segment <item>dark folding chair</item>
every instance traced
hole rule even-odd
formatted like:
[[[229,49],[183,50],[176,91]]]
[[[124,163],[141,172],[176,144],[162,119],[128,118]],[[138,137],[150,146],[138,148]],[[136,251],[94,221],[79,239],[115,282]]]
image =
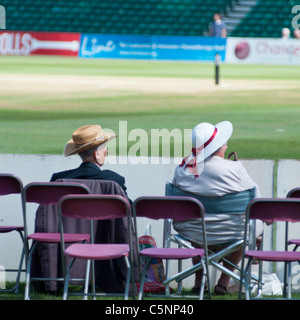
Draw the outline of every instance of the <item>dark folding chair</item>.
[[[121,295],[115,294],[97,293],[95,289],[95,285],[94,268],[92,268],[92,293],[88,292],[90,281],[90,273],[91,261],[100,260],[109,260],[119,258],[124,258],[127,266],[126,288],[125,289],[124,297],[127,301],[129,297],[130,280],[131,276],[132,256],[131,221],[131,211],[129,202],[123,197],[116,195],[69,195],[62,198],[59,202],[59,210],[62,250],[63,254],[71,258],[71,260],[66,272],[63,300],[67,300],[69,293],[69,281],[71,269],[76,259],[82,259],[87,260],[87,268],[84,291],[76,294],[84,295],[85,299],[89,296],[96,298],[96,296],[113,295]],[[94,243],[93,230],[93,221],[100,220],[109,220],[127,217],[128,225],[128,231],[129,243],[116,243],[104,244]],[[69,217],[79,219],[90,220],[91,224],[91,242],[82,244],[77,243],[71,245],[65,249],[65,235],[63,231],[62,217]],[[133,296],[135,294],[133,289]]]
[[[189,196],[199,200],[205,208],[205,215],[222,213],[230,215],[241,214],[245,214],[246,208],[250,201],[255,198],[255,188],[240,192],[219,197],[205,197],[182,191],[176,186],[170,183],[166,183],[166,195],[171,196]],[[237,281],[240,281],[240,276],[234,272],[225,267],[221,262],[224,261],[231,265],[236,269],[240,271],[240,267],[229,262],[226,258],[229,255],[242,247],[244,242],[243,235],[244,231],[242,226],[241,231],[236,240],[228,243],[224,243],[224,248],[218,252],[214,252],[208,248],[211,246],[207,238],[208,252],[208,264],[220,271],[226,274]],[[172,234],[171,231],[172,220],[168,219],[165,222],[165,246],[169,246],[169,241],[174,242],[184,247],[192,248],[197,245],[197,241],[185,235],[177,234]],[[164,283],[167,284],[175,280],[181,287],[181,281],[202,268],[201,264],[195,264],[195,265],[185,270],[182,271],[180,266],[178,274],[168,278]],[[257,277],[250,275],[254,280],[258,281]]]
[[[287,195],[287,198],[296,198],[300,199],[300,188],[295,188],[291,190],[290,190]],[[295,252],[300,245],[300,239],[290,239],[288,243],[288,245],[294,245],[294,249],[293,249]],[[300,265],[300,260],[299,263]]]
[[[0,226],[0,234],[10,233],[16,231],[20,235],[22,243],[22,250],[18,269],[6,269],[5,272],[17,272],[16,281],[15,286],[11,289],[1,289],[0,292],[10,292],[15,291],[17,294],[19,290],[19,285],[21,272],[26,270],[22,270],[23,261],[24,257],[24,238],[23,234],[24,228],[23,222],[22,221],[22,225],[13,225],[5,226],[7,225]],[[23,184],[20,178],[12,174],[0,174],[0,196],[15,194],[19,194],[22,201]],[[19,217],[23,220],[23,212],[21,216]],[[21,200],[21,206],[23,203]],[[23,211],[23,206],[21,210]]]
[[[287,197],[288,198],[296,198],[300,199],[300,188],[298,187],[296,188],[294,188],[288,192]],[[294,245],[293,251],[296,251],[300,245],[300,239],[289,239],[288,243],[288,247],[290,245]],[[285,267],[284,275],[286,278],[286,264]],[[286,287],[284,287],[284,294],[286,291]],[[285,277],[284,283],[286,283],[286,279]],[[299,259],[298,264],[300,264],[300,260]],[[285,227],[288,228],[288,226]],[[286,249],[287,251],[287,248]]]
[[[282,251],[272,250],[274,251],[256,250],[247,250],[246,245],[244,245],[243,252],[242,267],[241,276],[243,281],[240,282],[240,290],[239,295],[241,299],[242,284],[245,284],[245,299],[251,299],[251,283],[249,277],[251,270],[251,266],[253,259],[261,261],[284,262],[287,267],[286,270],[284,288],[288,287],[288,296],[284,290],[283,298],[291,299],[291,263],[300,260],[300,252],[290,251],[287,250],[288,239],[288,229],[287,227],[289,222],[300,222],[300,199],[282,199],[278,198],[262,199],[262,198],[251,201],[247,208],[245,228],[245,244],[247,241],[247,231],[250,227],[250,222],[257,219],[261,220],[268,224],[281,221],[286,223],[285,238],[285,246],[286,250]],[[250,228],[249,237],[256,231]],[[245,260],[248,259],[246,267],[245,266]],[[259,294],[256,298],[260,298]]]
[[[57,205],[59,199],[65,195],[72,194],[89,194],[90,192],[89,188],[82,184],[76,183],[54,182],[34,182],[25,186],[23,194],[24,220],[25,249],[26,267],[25,290],[24,300],[30,300],[30,285],[31,281],[49,281],[53,280],[60,281],[64,281],[65,267],[64,259],[62,259],[62,268],[63,278],[31,277],[31,263],[33,254],[39,243],[49,243],[60,244],[61,240],[60,232],[35,232],[28,235],[27,224],[27,215],[26,204],[31,203],[36,203],[42,205],[47,205],[52,204]],[[85,242],[90,240],[90,234],[81,234],[67,233],[65,236],[66,242],[70,243],[81,242]],[[32,240],[32,245],[29,251],[29,240]]]
[[[137,297],[141,300],[144,294],[143,290],[145,277],[147,271],[149,267],[150,262],[154,259],[178,260],[189,259],[199,257],[201,266],[203,267],[202,284],[199,293],[199,299],[203,299],[205,283],[205,277],[207,280],[209,298],[211,299],[211,294],[209,282],[207,251],[205,227],[205,221],[204,216],[205,214],[203,205],[196,199],[189,197],[140,197],[135,200],[132,207],[135,225],[135,231],[137,235],[137,217],[144,217],[152,219],[174,219],[180,221],[190,219],[201,219],[203,234],[203,248],[199,249],[175,248],[163,247],[165,248],[147,248],[140,251],[138,255],[147,259],[141,275],[139,297]],[[176,297],[174,294],[172,297]]]

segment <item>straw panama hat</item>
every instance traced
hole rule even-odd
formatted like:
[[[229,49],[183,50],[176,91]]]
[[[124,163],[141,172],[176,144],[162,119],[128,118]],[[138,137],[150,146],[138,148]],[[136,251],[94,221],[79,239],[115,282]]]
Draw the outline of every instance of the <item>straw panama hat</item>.
[[[72,139],[67,142],[64,149],[64,156],[68,156],[88,150],[107,142],[116,137],[116,135],[111,133],[103,132],[101,125],[87,125],[79,128],[74,131],[72,135]]]
[[[231,121],[223,121],[214,125],[205,122],[201,123],[194,127],[192,134],[192,141],[193,147],[199,151],[200,158],[199,161],[204,160],[210,156],[229,140],[231,136],[233,131],[233,127]]]

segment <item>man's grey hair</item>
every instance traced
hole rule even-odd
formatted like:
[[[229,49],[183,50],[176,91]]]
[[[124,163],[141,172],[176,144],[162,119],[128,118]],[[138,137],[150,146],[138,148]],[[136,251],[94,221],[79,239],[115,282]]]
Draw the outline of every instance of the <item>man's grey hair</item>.
[[[97,146],[91,149],[78,153],[82,160],[83,161],[89,160],[89,159],[93,158],[94,152],[105,147],[106,145],[106,143],[105,143],[98,146]]]

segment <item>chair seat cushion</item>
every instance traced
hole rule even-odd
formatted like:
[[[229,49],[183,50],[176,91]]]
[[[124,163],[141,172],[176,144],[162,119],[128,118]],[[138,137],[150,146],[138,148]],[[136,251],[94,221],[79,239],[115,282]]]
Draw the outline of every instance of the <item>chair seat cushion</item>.
[[[34,233],[28,236],[28,238],[35,241],[51,243],[60,243],[61,239],[60,237],[60,233]],[[65,233],[64,236],[64,241],[67,243],[71,243],[85,241],[89,241],[90,239],[90,235],[88,234],[79,234]]]
[[[204,249],[195,249],[175,248],[146,248],[148,249],[141,250],[140,254],[151,258],[172,259],[186,259],[199,256],[203,257],[204,255]]]
[[[0,233],[4,233],[13,231],[17,230],[18,231],[22,231],[25,229],[21,226],[0,226]]]
[[[245,256],[247,258],[254,258],[259,260],[270,261],[296,261],[300,260],[300,252],[286,251],[272,251],[248,250],[250,251],[246,251]]]
[[[76,258],[88,259],[97,260],[107,260],[117,258],[124,256],[128,256],[129,252],[129,244],[73,244],[66,249],[65,252],[66,255]]]

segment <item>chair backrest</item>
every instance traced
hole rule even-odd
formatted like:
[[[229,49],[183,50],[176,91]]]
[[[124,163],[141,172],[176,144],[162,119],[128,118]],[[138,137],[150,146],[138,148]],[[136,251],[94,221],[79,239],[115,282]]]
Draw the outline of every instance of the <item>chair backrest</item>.
[[[262,198],[251,201],[247,207],[247,219],[258,219],[263,221],[267,223],[271,223],[280,221],[293,222],[300,222],[300,199],[286,198]]]
[[[286,198],[259,198],[261,199],[256,199],[250,202],[248,206],[247,205],[245,231],[247,230],[248,225],[251,223],[251,220],[257,219],[262,221],[268,224],[275,222],[285,222],[285,229],[284,236],[285,250],[287,250],[288,246],[287,242],[289,237],[288,230],[288,226],[289,222],[300,222],[300,199]],[[251,229],[250,227],[249,237],[249,241],[251,244],[255,243],[255,223]],[[250,243],[248,247],[251,247]],[[246,238],[246,231],[245,233]]]
[[[59,204],[58,202],[60,216],[69,217],[80,219],[95,220],[100,220],[115,219],[130,216],[130,211],[131,211],[129,202],[125,198],[118,195],[67,195],[60,199]]]
[[[13,194],[18,194],[22,193],[23,189],[23,184],[20,178],[12,174],[0,174],[0,196],[4,195]]]
[[[27,202],[42,204],[43,205],[54,204],[58,203],[58,200],[62,197],[69,194],[89,194],[90,192],[89,188],[86,185],[77,183],[53,182],[34,182],[30,183],[24,187],[24,201]]]
[[[255,199],[256,188],[234,193],[223,195],[225,196],[213,197],[207,197],[201,196],[180,190],[178,187],[170,183],[167,183],[166,186],[165,194],[169,196],[187,196],[195,198],[199,200],[203,205],[205,209],[205,214],[245,214],[247,206],[251,200]]]
[[[132,207],[135,217],[145,217],[153,219],[172,219],[180,221],[190,219],[196,219],[203,218],[205,213],[203,205],[196,199],[189,197],[172,197],[168,196],[162,197],[149,197],[145,196],[136,199],[133,203]]]
[[[287,198],[300,198],[300,187],[296,188],[295,188],[289,191],[287,195]]]
[[[162,197],[156,196],[143,196],[145,197],[140,197],[135,200],[132,205],[132,210],[134,218],[135,233],[137,237],[137,217],[141,217],[153,219],[155,220],[164,219],[163,234],[163,247],[169,247],[170,242],[169,238],[171,231],[171,221],[173,220],[182,221],[190,219],[200,219],[201,223],[201,227],[203,231],[202,236],[203,247],[206,253],[207,245],[205,221],[205,209],[200,201],[192,197],[184,197],[166,196]],[[137,238],[136,243],[138,243]]]

